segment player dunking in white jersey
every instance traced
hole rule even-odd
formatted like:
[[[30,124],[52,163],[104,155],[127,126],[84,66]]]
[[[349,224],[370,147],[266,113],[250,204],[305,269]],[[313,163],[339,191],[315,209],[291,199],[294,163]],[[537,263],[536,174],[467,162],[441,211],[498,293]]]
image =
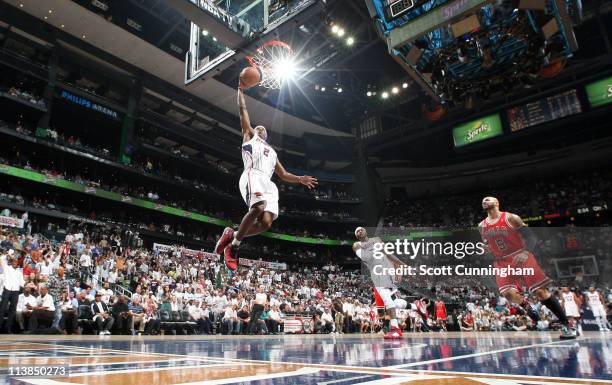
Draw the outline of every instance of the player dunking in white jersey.
[[[284,182],[300,184],[312,189],[318,182],[316,178],[309,176],[298,176],[286,171],[280,162],[274,149],[266,142],[267,134],[265,127],[261,126],[252,127],[246,107],[242,85],[239,85],[237,98],[243,135],[242,154],[244,169],[240,179],[239,186],[241,194],[249,210],[242,220],[237,231],[229,227],[225,228],[215,248],[215,253],[219,255],[224,254],[225,264],[229,270],[236,271],[238,262],[238,248],[244,237],[256,235],[269,229],[272,223],[278,216],[279,211],[278,202],[278,190],[276,186],[270,179],[275,172]]]

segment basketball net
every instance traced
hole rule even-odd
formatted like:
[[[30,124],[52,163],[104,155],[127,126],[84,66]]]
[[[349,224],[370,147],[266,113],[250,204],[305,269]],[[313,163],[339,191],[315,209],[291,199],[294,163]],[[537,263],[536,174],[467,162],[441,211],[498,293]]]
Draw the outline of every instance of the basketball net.
[[[247,59],[251,65],[257,68],[261,74],[260,86],[271,89],[281,89],[285,75],[282,67],[291,61],[293,56],[293,52],[290,46],[286,43],[274,40],[267,42],[259,48],[253,56],[248,56]]]

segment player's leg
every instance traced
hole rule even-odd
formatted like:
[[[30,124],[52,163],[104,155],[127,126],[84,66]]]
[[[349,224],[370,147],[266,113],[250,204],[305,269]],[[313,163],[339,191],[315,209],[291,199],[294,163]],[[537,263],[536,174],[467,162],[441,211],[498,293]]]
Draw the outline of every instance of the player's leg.
[[[592,306],[591,308],[592,312],[600,331],[604,331],[607,329],[605,319],[606,315],[603,306]]]
[[[571,338],[575,337],[575,332],[569,330],[567,317],[565,311],[556,297],[550,293],[547,287],[552,281],[542,270],[533,253],[529,253],[528,259],[519,267],[532,269],[533,274],[523,276],[523,278],[531,293],[534,293],[540,303],[547,307],[557,318],[563,326],[562,338]]]
[[[248,237],[256,235],[269,230],[273,222],[273,214],[268,211],[264,211],[251,226],[247,231],[244,237]]]
[[[247,232],[264,212],[266,201],[261,201],[252,205],[247,213],[242,220],[237,231],[233,232],[230,228],[226,228],[221,238],[217,244],[215,251],[219,249],[223,250],[225,266],[232,271],[236,271],[238,264],[238,248],[242,240]]]
[[[253,205],[252,205],[247,213],[243,218],[237,230],[234,235],[234,239],[230,245],[237,247],[240,243],[247,235],[250,229],[257,224],[260,217],[262,217],[265,212],[266,203],[265,201],[261,201]]]
[[[255,235],[268,230],[271,226],[273,221],[277,218],[279,213],[278,200],[278,190],[276,186],[272,181],[261,178],[252,178],[250,186],[254,186],[259,192],[254,193],[248,198],[250,202],[255,202],[264,203],[264,205],[259,207],[256,214],[255,219],[249,218],[249,225],[245,224],[244,229],[242,223],[235,235],[236,242],[232,242],[233,245],[239,245],[243,238]],[[249,184],[245,188],[249,190]],[[243,222],[246,220],[243,217]]]
[[[563,302],[563,308],[567,317],[569,325],[577,331],[579,336],[582,333],[579,318],[580,318],[580,314],[576,305],[573,303]]]
[[[401,338],[402,335],[397,318],[396,306],[395,302],[392,297],[392,291],[387,288],[376,288],[375,290],[377,291],[384,304],[386,313],[389,318],[390,329],[389,333],[385,334],[384,337],[386,339],[396,339]]]
[[[516,287],[508,287],[506,288],[500,288],[500,294],[505,298],[511,303],[516,304],[521,304],[525,301],[523,296]]]
[[[243,173],[239,181],[239,189],[242,197],[248,208],[248,213],[243,217],[237,232],[230,227],[225,228],[215,247],[215,253],[219,255],[223,254],[230,243],[236,240],[236,235],[239,235],[238,242],[234,242],[237,246],[243,238],[248,229],[254,224],[264,211],[266,204],[263,194],[264,191],[259,178],[252,177],[247,173]],[[232,271],[231,267],[228,266]]]
[[[507,299],[510,303],[517,304],[522,304],[524,300],[523,296],[520,289],[520,281],[515,276],[509,275],[503,276],[497,274],[495,278],[500,295]],[[496,262],[493,267],[501,268],[514,267],[512,263]]]
[[[566,315],[565,311],[555,296],[554,297],[547,288],[539,288],[535,290],[535,294],[541,303],[547,307],[559,320],[564,326],[568,326],[568,319]]]

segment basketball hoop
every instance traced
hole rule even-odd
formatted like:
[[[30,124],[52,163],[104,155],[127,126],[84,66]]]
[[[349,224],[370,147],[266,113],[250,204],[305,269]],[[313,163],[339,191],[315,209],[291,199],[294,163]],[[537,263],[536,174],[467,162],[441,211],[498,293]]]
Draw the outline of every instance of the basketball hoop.
[[[262,75],[259,85],[266,88],[275,89],[280,89],[284,80],[287,78],[287,72],[288,68],[284,68],[292,64],[293,52],[290,46],[286,43],[281,41],[274,40],[265,43],[259,48],[253,56],[248,56],[247,59],[251,65],[259,69]]]

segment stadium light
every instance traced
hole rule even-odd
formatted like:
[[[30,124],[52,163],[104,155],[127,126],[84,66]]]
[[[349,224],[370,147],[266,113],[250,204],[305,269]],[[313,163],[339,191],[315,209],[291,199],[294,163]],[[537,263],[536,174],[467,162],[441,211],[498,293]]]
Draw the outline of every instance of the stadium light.
[[[354,39],[353,37],[349,37],[346,42],[347,42],[347,45],[352,46],[354,43]]]
[[[408,83],[403,83],[402,85],[402,89],[403,87],[404,89],[408,88]]]
[[[392,93],[395,94],[397,94],[399,92],[399,88],[397,87],[393,87],[392,89]]]
[[[345,33],[345,30],[341,28],[337,31],[337,35],[340,37],[343,37]]]
[[[383,92],[381,96],[382,96],[383,99],[387,99],[389,95],[388,92],[384,91],[386,92]]]
[[[343,90],[340,86],[337,90],[338,93],[342,93],[343,91]]]
[[[285,80],[292,79],[296,72],[296,65],[294,61],[288,58],[281,60],[274,66],[274,71],[281,79]]]
[[[207,36],[208,36],[209,32],[206,30],[202,30],[202,35]]]
[[[326,91],[326,88],[325,87],[321,87],[321,91],[324,92]]]
[[[370,91],[368,91],[367,94],[368,97],[371,97],[372,96],[372,92]]]
[[[334,25],[336,24],[332,25],[331,30],[334,33],[338,33],[339,29],[338,25]]]

